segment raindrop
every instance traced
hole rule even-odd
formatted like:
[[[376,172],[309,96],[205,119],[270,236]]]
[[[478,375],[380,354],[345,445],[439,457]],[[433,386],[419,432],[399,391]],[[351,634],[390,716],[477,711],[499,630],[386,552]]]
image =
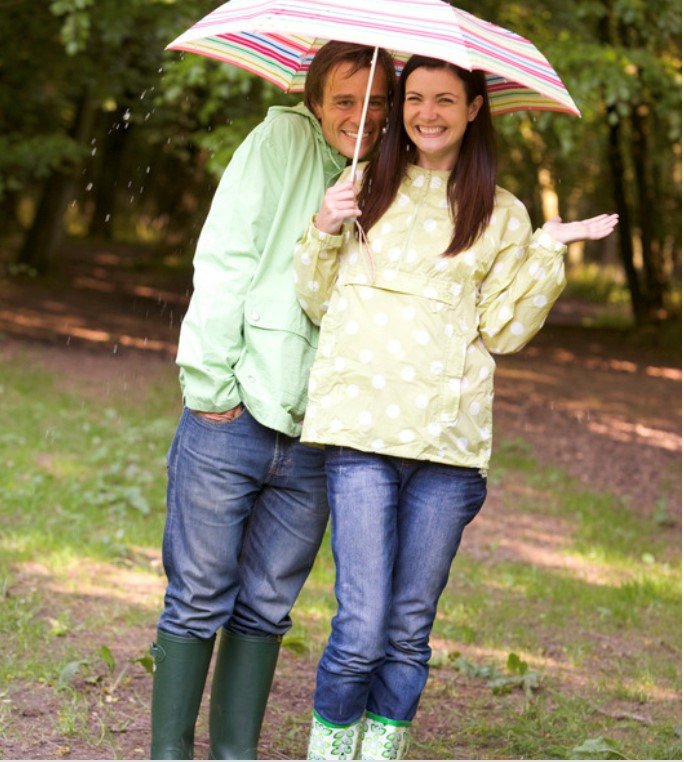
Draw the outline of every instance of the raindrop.
[[[146,174],[149,174],[151,169],[151,167],[149,164],[146,168]]]
[[[124,121],[129,121],[131,118],[131,114],[130,109],[126,109],[125,113],[124,113],[122,119],[123,117]]]
[[[94,137],[91,141],[91,145],[95,145],[97,141],[96,137],[95,139]]]
[[[92,149],[91,154],[93,157],[97,153],[97,149],[96,147]]]
[[[87,192],[91,191],[93,187],[93,183],[91,182],[87,184],[85,189]]]
[[[66,343],[68,345],[70,344],[72,336],[70,334],[67,338]]]
[[[150,117],[151,115],[149,111],[145,116],[144,119],[144,121],[147,121]]]
[[[75,199],[71,201],[70,205],[71,207],[75,207],[76,203],[76,199]]]
[[[158,69],[158,73],[163,73],[163,67],[161,67]]]
[[[129,180],[127,184],[127,187],[130,188],[132,187],[132,180]]]
[[[139,193],[141,195],[142,195],[144,190],[144,186],[140,186]]]
[[[118,344],[119,343],[115,344],[112,351],[113,351],[113,354],[117,354],[118,352]]]
[[[105,222],[109,222],[111,218],[111,214],[107,213],[105,216]]]
[[[144,89],[140,95],[140,100],[143,100],[147,92],[146,88],[145,91]]]

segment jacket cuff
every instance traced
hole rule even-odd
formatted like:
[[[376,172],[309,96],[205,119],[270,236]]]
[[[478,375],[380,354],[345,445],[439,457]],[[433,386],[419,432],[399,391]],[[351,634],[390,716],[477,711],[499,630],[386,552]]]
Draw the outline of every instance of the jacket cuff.
[[[315,214],[311,220],[308,228],[302,241],[304,245],[312,245],[319,249],[337,249],[341,247],[343,242],[343,234],[330,234],[320,230],[315,226],[313,221]]]
[[[193,411],[219,413],[232,409],[242,403],[237,389],[225,399],[215,400],[209,400],[204,397],[196,397],[189,393],[184,393],[184,403],[187,408]]]
[[[567,246],[564,244],[558,241],[545,231],[541,229],[537,229],[532,238],[532,244],[539,248],[549,252],[550,253],[563,255],[567,250]]]

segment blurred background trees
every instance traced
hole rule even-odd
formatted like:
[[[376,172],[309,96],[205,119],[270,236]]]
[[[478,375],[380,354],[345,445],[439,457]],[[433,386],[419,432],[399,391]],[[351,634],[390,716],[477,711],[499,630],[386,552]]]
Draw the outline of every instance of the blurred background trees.
[[[157,244],[189,261],[219,175],[240,141],[273,104],[298,101],[246,72],[191,55],[164,52],[164,45],[219,3],[213,0],[0,0],[0,245],[14,272],[47,273],[59,268],[59,251],[65,235]],[[675,0],[549,0],[500,3],[493,0],[463,0],[457,5],[530,37],[554,64],[582,111],[582,119],[540,112],[507,115],[496,119],[500,142],[501,183],[523,199],[537,225],[553,213],[571,219],[616,209],[620,214],[619,234],[606,242],[572,247],[569,261],[578,273],[593,272],[625,285],[636,322],[662,319],[680,311],[681,275],[681,17]]]

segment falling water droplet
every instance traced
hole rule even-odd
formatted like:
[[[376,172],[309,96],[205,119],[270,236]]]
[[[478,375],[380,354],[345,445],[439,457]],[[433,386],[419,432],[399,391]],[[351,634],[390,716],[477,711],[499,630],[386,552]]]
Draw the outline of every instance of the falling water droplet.
[[[87,192],[91,191],[93,187],[93,184],[94,183],[90,182],[86,185],[85,189]]]

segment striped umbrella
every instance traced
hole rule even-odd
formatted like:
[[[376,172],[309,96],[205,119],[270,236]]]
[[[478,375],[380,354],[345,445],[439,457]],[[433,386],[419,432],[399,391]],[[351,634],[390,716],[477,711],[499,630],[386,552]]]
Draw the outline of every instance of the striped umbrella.
[[[421,54],[448,61],[468,70],[481,69],[487,73],[492,113],[499,114],[520,110],[551,110],[579,115],[579,111],[554,69],[532,43],[519,35],[460,10],[441,0],[231,0],[210,13],[169,45],[170,49],[193,52],[239,66],[274,83],[287,92],[301,92],[308,66],[316,51],[331,39],[383,47],[393,52],[399,68],[411,54]]]

